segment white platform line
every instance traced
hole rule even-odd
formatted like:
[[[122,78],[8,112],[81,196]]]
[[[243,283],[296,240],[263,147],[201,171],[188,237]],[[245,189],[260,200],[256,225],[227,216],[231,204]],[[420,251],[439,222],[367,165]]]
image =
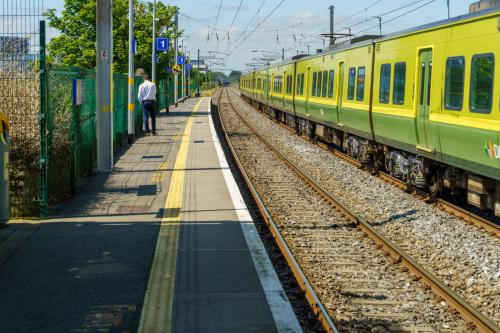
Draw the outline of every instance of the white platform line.
[[[235,209],[243,231],[245,239],[258,274],[260,282],[264,292],[277,328],[278,332],[303,332],[290,303],[284,291],[257,231],[253,221],[231,172],[216,133],[211,113],[211,102],[209,102],[208,109],[208,116],[210,129],[222,172],[229,191]]]

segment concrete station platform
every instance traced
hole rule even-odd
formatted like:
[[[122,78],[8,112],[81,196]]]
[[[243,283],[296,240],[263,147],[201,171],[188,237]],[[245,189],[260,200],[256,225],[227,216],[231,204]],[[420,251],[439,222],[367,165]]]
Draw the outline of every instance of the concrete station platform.
[[[13,332],[300,332],[300,327],[264,248],[230,171],[215,133],[210,114],[210,98],[188,99],[168,115],[160,115],[158,119],[158,135],[140,138],[118,157],[112,173],[96,175],[82,187],[77,197],[54,207],[52,219],[42,222],[13,222],[0,233],[0,331]]]

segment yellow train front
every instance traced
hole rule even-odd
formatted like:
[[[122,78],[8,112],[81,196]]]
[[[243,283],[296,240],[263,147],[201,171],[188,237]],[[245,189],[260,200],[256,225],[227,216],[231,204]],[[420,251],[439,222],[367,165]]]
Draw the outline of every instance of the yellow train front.
[[[372,163],[415,186],[427,189],[431,195],[438,195],[444,191],[454,194],[466,194],[469,204],[494,211],[496,216],[500,216],[500,74],[495,59],[500,56],[500,8],[496,7],[374,39],[359,37],[318,54],[272,63],[263,68],[244,74],[241,79],[241,92],[258,107],[303,133],[340,146],[350,155],[365,163]]]

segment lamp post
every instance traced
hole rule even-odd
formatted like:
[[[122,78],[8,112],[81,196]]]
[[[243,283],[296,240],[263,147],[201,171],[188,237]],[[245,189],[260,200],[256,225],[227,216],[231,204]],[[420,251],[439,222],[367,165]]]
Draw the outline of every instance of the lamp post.
[[[152,83],[156,83],[156,32],[156,0],[154,0],[153,3],[153,12],[152,41],[152,68],[151,73]]]
[[[178,76],[174,71],[174,104],[176,108],[178,105]],[[178,38],[176,37],[174,41],[174,66],[178,65]],[[178,11],[176,10],[174,18],[175,32],[177,35],[178,27]]]
[[[112,16],[113,0],[97,0],[96,5],[96,101],[97,110],[96,119],[97,155],[97,170],[103,172],[108,172],[113,170],[113,126],[111,90],[112,82],[113,37],[112,32],[113,23]]]
[[[135,107],[134,84],[134,23],[134,15],[133,0],[129,0],[129,47],[128,70],[128,142],[131,143],[135,141],[135,122],[134,111]]]

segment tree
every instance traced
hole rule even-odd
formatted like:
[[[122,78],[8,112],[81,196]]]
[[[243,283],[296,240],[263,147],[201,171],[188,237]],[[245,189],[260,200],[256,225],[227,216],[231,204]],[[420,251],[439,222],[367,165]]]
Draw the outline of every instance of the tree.
[[[228,79],[229,79],[229,83],[237,83],[239,80],[242,73],[241,71],[236,71],[234,70],[230,72]]]
[[[48,45],[48,58],[52,63],[89,68],[94,68],[96,64],[95,44],[96,38],[96,1],[70,0],[65,0],[64,7],[59,17],[55,9],[50,9],[45,13],[50,27],[60,30],[60,35],[51,40]],[[148,71],[151,71],[152,33],[152,3],[134,0],[135,35],[138,45],[135,63],[136,68],[142,67]],[[126,72],[128,67],[128,0],[113,0],[113,38],[114,42],[113,61],[113,67],[115,72]],[[177,8],[173,6],[167,6],[157,1],[156,15],[158,36],[173,38],[180,35],[180,31],[176,31],[172,19]],[[172,59],[173,49],[168,55],[164,53],[158,54],[158,68],[165,71],[168,58]]]

